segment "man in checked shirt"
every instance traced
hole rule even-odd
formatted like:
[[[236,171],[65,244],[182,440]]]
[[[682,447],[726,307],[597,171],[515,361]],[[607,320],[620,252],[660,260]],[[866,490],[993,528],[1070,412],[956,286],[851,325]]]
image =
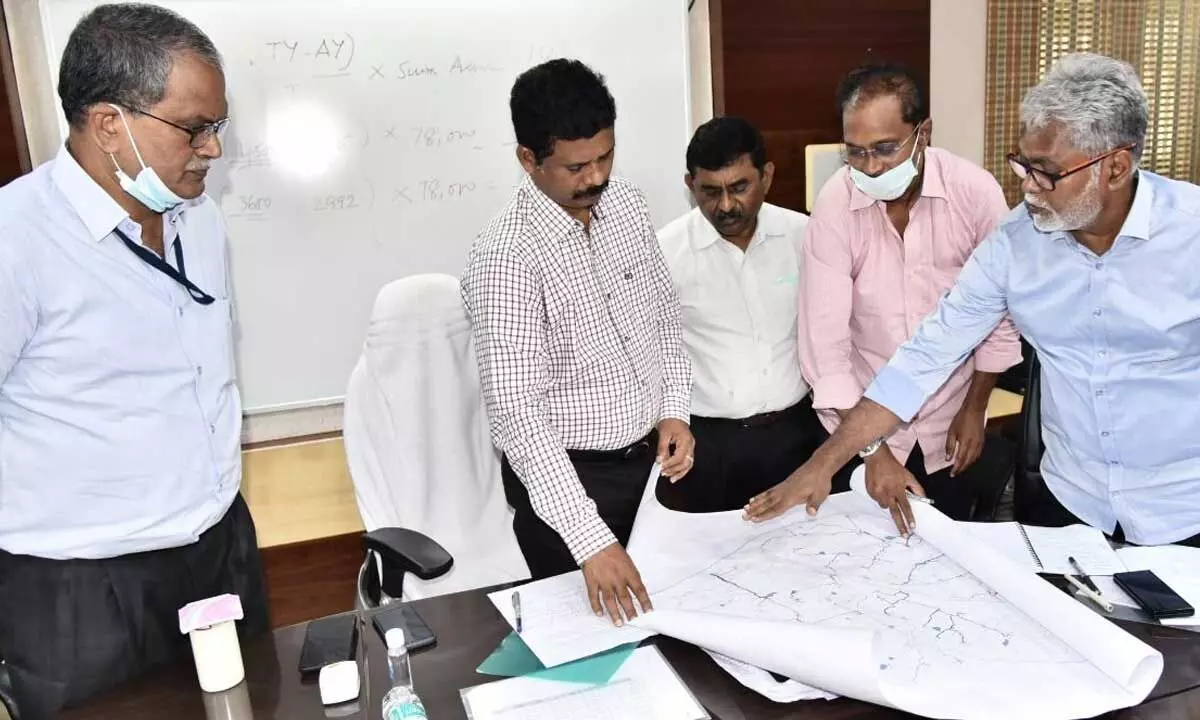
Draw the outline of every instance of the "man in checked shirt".
[[[582,568],[592,609],[599,615],[606,611],[617,626],[638,613],[651,605],[635,565],[624,550],[649,473],[656,459],[671,482],[679,480],[692,467],[694,443],[688,425],[692,373],[681,337],[679,305],[641,192],[626,181],[610,177],[614,153],[615,104],[600,76],[578,61],[557,59],[532,68],[519,77],[512,88],[510,104],[520,163],[528,174],[509,203],[476,239],[462,281],[464,300],[472,322],[481,377],[495,444],[504,454],[502,472],[506,495],[515,512],[514,531],[535,580]]]

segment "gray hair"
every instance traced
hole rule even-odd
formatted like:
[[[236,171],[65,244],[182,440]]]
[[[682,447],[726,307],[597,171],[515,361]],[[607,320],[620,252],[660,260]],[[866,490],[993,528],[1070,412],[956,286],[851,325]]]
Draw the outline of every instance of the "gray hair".
[[[1053,123],[1060,123],[1065,129],[1069,140],[1075,148],[1094,155],[1135,143],[1132,152],[1135,162],[1140,160],[1149,120],[1148,101],[1136,72],[1129,63],[1093,53],[1071,53],[1059,59],[1040,83],[1027,91],[1020,106],[1020,120],[1023,132],[1041,129]]]
[[[189,53],[218,69],[222,68],[221,58],[212,41],[194,24],[171,10],[149,4],[124,3],[98,6],[79,21],[73,30],[65,48],[60,67],[58,91],[67,120],[74,128],[83,125],[91,105],[106,102],[137,111],[145,111],[164,98],[173,58],[176,54]]]

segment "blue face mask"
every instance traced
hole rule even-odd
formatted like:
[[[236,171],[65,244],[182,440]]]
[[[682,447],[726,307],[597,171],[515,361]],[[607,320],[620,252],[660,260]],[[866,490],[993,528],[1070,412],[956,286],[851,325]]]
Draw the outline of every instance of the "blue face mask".
[[[177,207],[185,201],[169,189],[153,169],[145,164],[133,136],[129,125],[122,111],[118,106],[110,104],[120,115],[136,155],[138,161],[142,168],[135,179],[130,178],[119,166],[114,155],[110,155],[116,169],[115,173],[122,189],[152,211],[161,214]]]

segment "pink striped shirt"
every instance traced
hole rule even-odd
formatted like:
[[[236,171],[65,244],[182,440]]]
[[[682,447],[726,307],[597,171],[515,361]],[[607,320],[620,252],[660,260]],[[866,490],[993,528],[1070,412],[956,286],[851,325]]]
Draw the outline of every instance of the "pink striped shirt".
[[[813,386],[814,404],[831,433],[839,423],[834,409],[850,409],[901,344],[908,340],[953,284],[970,254],[995,227],[1008,210],[1000,185],[987,171],[942,149],[930,148],[926,151],[923,185],[902,238],[886,215],[885,205],[868,197],[854,186],[844,167],[822,187],[807,227],[804,243],[799,321],[800,355],[804,377]],[[911,423],[897,431],[887,443],[900,462],[905,462],[918,440],[925,456],[926,470],[932,473],[949,466],[944,448],[951,423],[964,402],[973,371],[1001,372],[1021,361],[1018,332],[1007,317],[921,409]]]

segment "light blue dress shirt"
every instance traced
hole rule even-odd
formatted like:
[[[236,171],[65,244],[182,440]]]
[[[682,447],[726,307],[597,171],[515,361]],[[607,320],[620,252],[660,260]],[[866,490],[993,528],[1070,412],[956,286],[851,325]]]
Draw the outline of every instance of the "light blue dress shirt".
[[[165,257],[174,265],[173,243],[182,241],[187,277],[217,300],[207,307],[194,302],[184,288],[140,260],[112,233],[115,227],[140,243],[140,228],[64,149],[52,160],[0,190],[0,550],[55,559],[108,557],[190,544],[225,515],[239,489],[241,405],[235,382],[226,232],[216,203],[203,196],[164,218]]]
[[[1094,526],[1111,533],[1119,522],[1131,543],[1166,544],[1200,533],[1200,187],[1141,171],[1134,201],[1112,249],[1098,257],[1067,234],[1038,232],[1024,204],[1014,210],[973,254],[952,290],[876,378],[866,395],[907,421],[1007,312],[1036,351],[1042,366],[1042,429],[1046,450],[1040,467],[1050,490],[1069,511]]]

